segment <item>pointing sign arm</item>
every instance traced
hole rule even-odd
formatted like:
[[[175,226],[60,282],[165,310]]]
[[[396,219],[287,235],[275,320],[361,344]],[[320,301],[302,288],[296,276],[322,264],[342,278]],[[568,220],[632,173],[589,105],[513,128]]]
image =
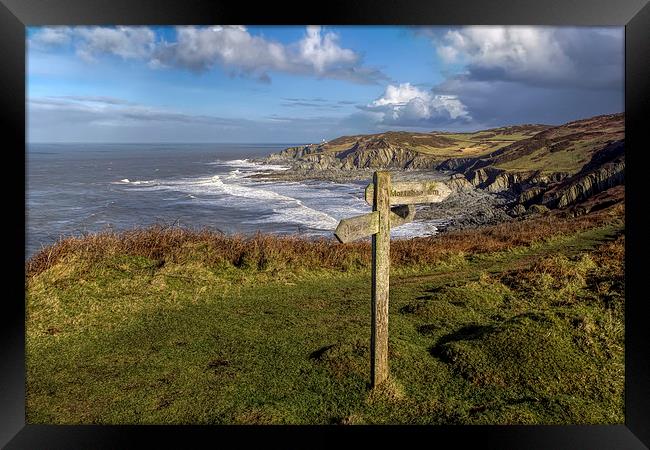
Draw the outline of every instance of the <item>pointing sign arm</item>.
[[[402,205],[400,206],[396,206],[391,208],[390,219],[390,225],[391,229],[396,227],[413,221],[415,214],[415,205]]]
[[[433,203],[440,202],[447,198],[451,191],[449,187],[442,182],[436,181],[418,181],[414,182],[396,182],[392,184],[390,195],[390,205]],[[369,184],[365,190],[365,199],[368,204],[373,204],[374,184]]]
[[[345,243],[377,233],[379,228],[379,212],[375,211],[370,213],[341,220],[338,225],[334,233],[336,237],[341,243]]]
[[[341,243],[345,243],[377,233],[379,224],[379,214],[376,210],[370,213],[341,220],[338,225],[335,231],[335,236]],[[390,227],[393,228],[412,221],[415,214],[415,207],[412,205],[403,205],[391,208],[390,217]]]

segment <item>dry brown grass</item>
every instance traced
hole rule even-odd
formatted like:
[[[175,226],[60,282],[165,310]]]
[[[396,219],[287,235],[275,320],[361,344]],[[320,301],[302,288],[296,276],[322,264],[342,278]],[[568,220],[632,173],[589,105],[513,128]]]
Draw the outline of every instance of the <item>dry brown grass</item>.
[[[369,267],[371,261],[370,246],[368,242],[340,244],[333,239],[320,239],[312,240],[294,236],[285,237],[265,234],[258,234],[251,236],[227,235],[207,230],[191,230],[178,227],[155,226],[117,233],[105,232],[78,237],[66,237],[33,255],[26,263],[27,276],[32,277],[48,269],[66,257],[74,255],[91,262],[113,255],[140,256],[156,260],[160,264],[200,259],[203,264],[210,265],[230,264],[235,267],[268,270],[290,268],[317,268],[341,270]],[[409,240],[395,240],[391,245],[391,260],[393,265],[402,266],[434,263],[452,254],[471,254],[506,250],[518,246],[527,245],[554,236],[573,233],[606,223],[622,216],[624,212],[621,204],[607,209],[575,218],[563,217],[557,214],[544,217],[460,231],[449,232],[430,238],[417,238]]]

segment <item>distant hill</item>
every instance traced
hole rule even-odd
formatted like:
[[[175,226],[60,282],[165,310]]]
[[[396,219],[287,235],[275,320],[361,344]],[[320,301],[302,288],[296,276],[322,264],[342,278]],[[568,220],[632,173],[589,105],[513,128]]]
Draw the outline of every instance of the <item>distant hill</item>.
[[[344,136],[325,143],[292,147],[271,155],[265,161],[271,163],[288,163],[298,169],[317,172],[323,169],[355,170],[368,168],[372,169],[441,170],[463,175],[465,180],[454,177],[456,187],[468,182],[475,187],[493,192],[505,192],[513,195],[514,214],[520,214],[535,203],[550,208],[563,207],[586,199],[591,196],[624,182],[624,113],[594,116],[556,126],[536,124],[509,126],[468,133],[455,133],[435,131],[428,133],[418,133],[395,131],[369,135]]]
[[[585,200],[595,194],[624,183],[625,156],[624,151],[624,114],[613,114],[594,117],[548,128],[527,139],[520,140],[491,153],[468,159],[451,159],[440,165],[437,169],[447,169],[462,173],[468,181],[477,187],[495,192],[508,191],[517,196],[516,203],[520,205],[513,211],[521,213],[528,207],[538,203],[549,208],[564,207]]]
[[[571,174],[577,173],[583,166],[589,162],[595,153],[607,145],[624,139],[624,114],[613,114],[594,117],[548,128],[526,139],[522,139],[481,158],[485,164],[511,171],[523,171],[538,170],[544,172],[565,172]]]
[[[291,147],[269,157],[269,162],[290,161],[304,168],[313,169],[335,168],[342,169],[369,168],[400,168],[411,169],[432,168],[450,158],[460,158],[477,157],[488,154],[522,140],[530,138],[551,127],[547,125],[520,125],[516,126],[497,128],[470,133],[451,133],[434,131],[430,133],[418,133],[402,131],[391,131],[383,133],[367,135],[343,136],[325,143]]]

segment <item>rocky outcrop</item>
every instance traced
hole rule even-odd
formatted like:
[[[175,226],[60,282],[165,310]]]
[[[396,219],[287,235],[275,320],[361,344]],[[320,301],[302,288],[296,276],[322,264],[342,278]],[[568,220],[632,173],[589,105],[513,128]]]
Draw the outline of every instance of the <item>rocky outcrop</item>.
[[[566,209],[566,214],[569,216],[575,217],[590,213],[590,212],[602,210],[617,204],[624,204],[625,196],[625,185],[618,185],[601,192]]]
[[[474,190],[474,186],[468,181],[464,175],[460,174],[453,174],[446,182],[447,186],[448,186],[453,190],[463,192],[468,192]]]
[[[541,214],[545,213],[549,211],[549,208],[544,205],[540,205],[536,204],[530,207],[527,212],[531,214]]]
[[[541,203],[551,208],[562,208],[575,203],[610,188],[624,183],[624,176],[625,162],[623,141],[619,141],[608,146],[596,153],[590,162],[577,174],[548,190],[543,195]]]
[[[529,136],[512,142],[489,153],[479,152],[480,156],[449,158],[450,146],[455,143],[450,137],[431,134],[395,132],[361,136],[344,136],[329,142],[288,148],[267,158],[264,163],[289,163],[296,171],[321,174],[335,172],[334,178],[348,174],[379,169],[398,169],[416,172],[431,170],[445,171],[455,173],[446,183],[455,191],[468,193],[476,189],[489,194],[497,194],[509,204],[509,211],[514,216],[575,205],[602,191],[624,183],[624,114],[615,114],[595,117],[553,127],[544,126]],[[466,143],[454,150],[462,154]],[[492,131],[503,134],[503,130],[496,129]],[[490,133],[481,136],[485,140]]]
[[[526,213],[527,212],[526,207],[521,204],[517,204],[513,207],[512,207],[510,211],[513,216],[520,216]]]
[[[341,161],[341,168],[347,170],[353,170],[357,168],[390,168],[413,169],[432,169],[436,167],[439,161],[435,159],[414,151],[402,148],[396,148],[388,144],[384,146],[357,149],[354,151],[347,151],[335,156]]]
[[[265,160],[266,162],[274,164],[275,163],[292,161],[300,159],[308,155],[316,153],[320,151],[320,145],[309,144],[309,145],[294,147],[290,147],[277,153],[274,153],[268,156]]]
[[[517,200],[519,204],[531,204],[535,203],[540,199],[544,192],[544,188],[540,186],[535,186],[524,190],[520,193]]]
[[[464,172],[471,168],[471,167],[477,163],[477,158],[451,158],[446,160],[439,164],[436,168],[437,170],[446,171]]]
[[[469,181],[476,187],[495,193],[507,191],[513,194],[521,194],[534,187],[538,189],[556,182],[560,181],[565,178],[567,174],[559,172],[544,174],[539,171],[523,172],[509,172],[503,169],[488,166],[469,171],[465,174]]]
[[[342,151],[323,151],[322,145],[311,145],[289,148],[268,157],[263,161],[270,163],[290,162],[295,168],[310,170],[321,170],[330,169],[351,170],[371,168],[376,169],[385,168],[413,170],[434,169],[439,165],[440,160],[419,152],[396,146],[384,139],[379,138],[363,143],[358,142],[350,148]]]

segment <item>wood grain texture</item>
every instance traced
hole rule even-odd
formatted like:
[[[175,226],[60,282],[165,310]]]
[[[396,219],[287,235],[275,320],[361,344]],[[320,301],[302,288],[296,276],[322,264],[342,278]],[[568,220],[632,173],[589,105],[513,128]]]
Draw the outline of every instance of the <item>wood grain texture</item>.
[[[346,243],[358,239],[372,235],[378,232],[379,224],[379,213],[376,211],[373,212],[341,220],[338,225],[334,233],[336,238],[342,243]]]
[[[390,202],[391,180],[390,173],[386,171],[376,171],[373,177],[375,187],[374,192],[373,211],[379,212],[379,228],[377,233],[372,236],[372,291],[371,322],[372,326],[371,333],[371,386],[375,388],[388,379],[388,327],[389,293],[390,249]]]
[[[397,182],[392,184],[390,192],[390,205],[418,204],[435,203],[445,200],[452,191],[445,183],[434,181],[416,181],[414,182]],[[372,205],[374,201],[374,188],[373,184],[369,184],[365,190],[365,199],[368,204]]]
[[[413,221],[414,219],[416,210],[414,205],[399,205],[391,208],[390,219],[390,227],[391,229],[396,227]]]

